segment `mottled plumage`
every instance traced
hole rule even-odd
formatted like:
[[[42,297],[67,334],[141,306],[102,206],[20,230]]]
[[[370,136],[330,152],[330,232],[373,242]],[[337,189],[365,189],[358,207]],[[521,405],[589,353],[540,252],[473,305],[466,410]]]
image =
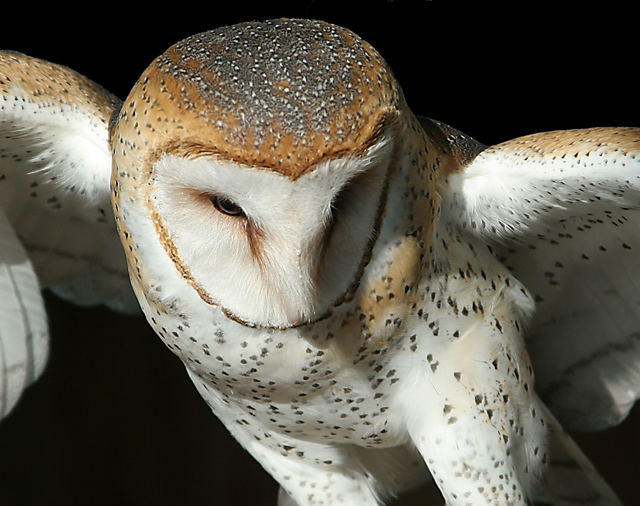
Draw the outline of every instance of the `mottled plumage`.
[[[280,483],[280,505],[374,505],[433,476],[448,505],[526,505],[532,499],[558,504],[616,505],[619,501],[556,421],[590,428],[607,426],[622,420],[640,392],[638,236],[640,192],[640,129],[610,128],[543,133],[488,147],[437,121],[413,116],[385,59],[349,30],[318,21],[273,20],[236,25],[196,35],[169,48],[147,68],[123,103],[68,69],[12,53],[0,53],[0,151],[14,161],[2,165],[2,206],[14,225],[4,234],[24,260],[45,248],[40,278],[58,272],[57,259],[78,254],[96,274],[82,295],[124,301],[129,286],[122,282],[123,259],[120,252],[104,254],[91,235],[117,230],[105,205],[109,174],[113,212],[135,294],[150,324],[169,349],[181,359],[200,394],[241,445]],[[41,186],[52,192],[63,209],[77,197],[89,207],[78,216],[44,206],[49,215],[69,221],[75,236],[45,247],[31,244],[24,214],[13,216],[4,199],[15,198],[23,206],[43,201],[29,197],[27,187]],[[28,341],[24,334],[0,334],[2,344]],[[63,282],[73,297],[71,274],[61,274],[51,286]],[[72,228],[76,220],[86,221],[89,231]],[[30,62],[39,70],[26,75],[21,69]],[[62,83],[43,91],[41,81]],[[96,249],[82,250],[83,238]]]

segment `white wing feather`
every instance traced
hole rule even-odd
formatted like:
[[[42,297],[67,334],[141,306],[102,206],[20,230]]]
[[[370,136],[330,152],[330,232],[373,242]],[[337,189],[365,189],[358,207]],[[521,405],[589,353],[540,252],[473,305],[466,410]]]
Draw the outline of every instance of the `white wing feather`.
[[[11,226],[4,214],[0,212],[0,294],[1,298],[0,309],[0,417],[4,417],[14,407],[22,392],[43,370],[48,350],[48,331],[45,311],[37,278],[26,253],[13,231]]]
[[[33,333],[46,336],[46,324],[35,276],[41,288],[50,288],[62,296],[80,304],[104,303],[121,311],[137,311],[138,307],[129,284],[124,255],[116,232],[109,199],[111,166],[108,133],[109,118],[120,103],[113,96],[72,70],[17,53],[0,51],[0,209],[2,220],[0,232],[1,250],[0,299],[3,313],[0,325],[0,347],[3,351],[3,368],[0,372],[0,398],[5,391],[3,412],[14,403],[21,390],[36,377],[46,359],[46,338],[34,338]],[[21,370],[24,378],[20,381],[10,370]]]
[[[529,332],[528,347],[535,367],[538,391],[543,399],[566,427],[596,430],[622,421],[640,394],[640,129],[626,128],[595,129],[544,133],[524,137],[485,149],[464,167],[441,181],[439,189],[443,198],[443,218],[484,239],[501,259],[536,297],[537,309]]]

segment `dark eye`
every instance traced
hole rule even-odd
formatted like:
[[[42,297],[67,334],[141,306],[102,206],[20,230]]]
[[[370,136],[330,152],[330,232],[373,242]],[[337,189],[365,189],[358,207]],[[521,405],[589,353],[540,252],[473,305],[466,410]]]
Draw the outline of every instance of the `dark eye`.
[[[244,216],[244,212],[241,207],[231,200],[217,195],[212,195],[210,199],[215,208],[222,213],[231,216]]]

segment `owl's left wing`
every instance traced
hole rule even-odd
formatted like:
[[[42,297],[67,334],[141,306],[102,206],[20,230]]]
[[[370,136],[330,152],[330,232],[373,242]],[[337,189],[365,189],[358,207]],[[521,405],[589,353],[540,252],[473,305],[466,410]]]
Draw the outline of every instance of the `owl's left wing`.
[[[111,94],[71,69],[14,52],[0,50],[0,319],[0,415],[6,413],[24,387],[37,376],[46,357],[46,321],[39,288],[49,288],[78,304],[106,304],[120,311],[137,311],[138,307],[129,282],[124,255],[117,234],[110,203],[111,158],[108,139],[109,120],[121,103]]]
[[[599,128],[595,129],[549,132],[527,136],[483,149],[457,171],[449,174],[438,183],[442,199],[442,220],[482,239],[536,298],[536,311],[528,333],[527,344],[534,365],[538,392],[557,417],[568,427],[596,430],[622,421],[640,394],[640,128]]]

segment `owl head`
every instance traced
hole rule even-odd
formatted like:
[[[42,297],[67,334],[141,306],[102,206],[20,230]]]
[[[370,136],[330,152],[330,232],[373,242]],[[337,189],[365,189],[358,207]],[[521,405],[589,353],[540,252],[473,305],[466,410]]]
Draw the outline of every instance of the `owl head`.
[[[195,35],[174,45],[152,63],[134,87],[112,125],[111,138],[114,158],[113,203],[122,238],[129,252],[130,273],[146,297],[160,297],[168,283],[180,284],[207,304],[221,309],[225,315],[248,325],[284,328],[312,322],[351,297],[367,264],[378,231],[397,145],[392,133],[403,105],[401,92],[387,64],[373,48],[350,31],[319,21],[285,19],[241,24]],[[169,263],[173,278],[164,274]]]

